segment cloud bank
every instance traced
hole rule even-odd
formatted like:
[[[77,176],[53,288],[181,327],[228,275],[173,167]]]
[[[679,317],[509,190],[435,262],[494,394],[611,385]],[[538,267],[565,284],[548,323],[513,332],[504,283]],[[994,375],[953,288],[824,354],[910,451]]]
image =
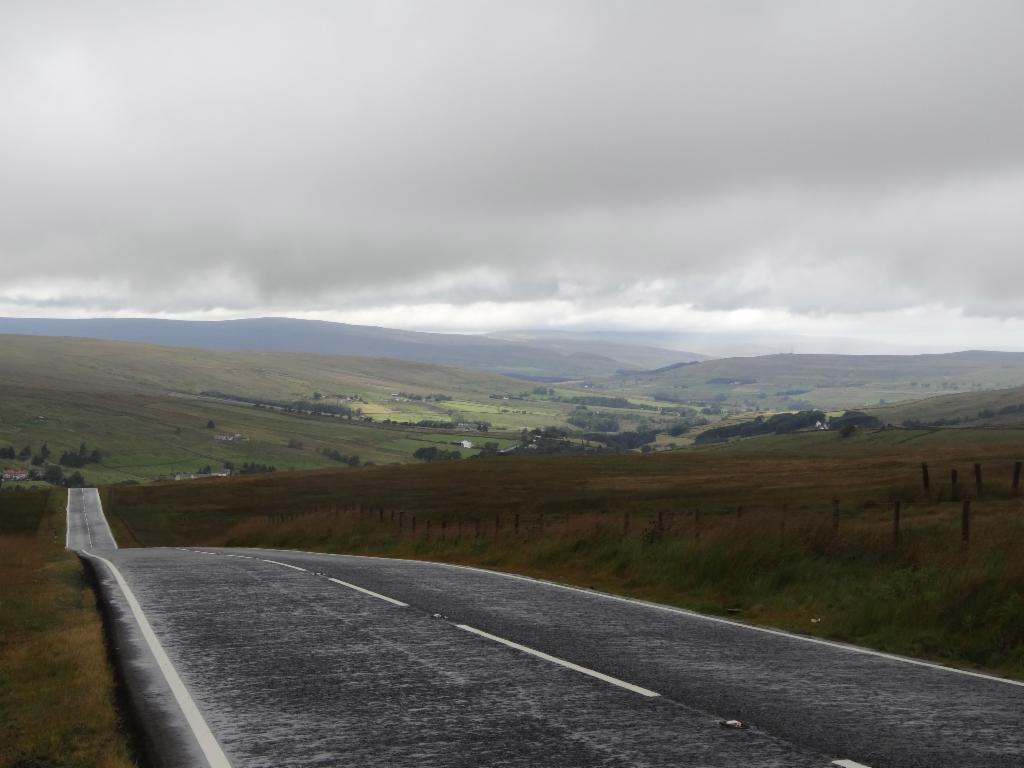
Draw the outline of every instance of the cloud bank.
[[[802,333],[826,326],[872,335],[900,316],[908,330],[937,345],[953,337],[995,345],[1024,315],[1024,215],[1024,6],[1017,2],[685,2],[455,2],[119,3],[8,2],[0,10],[0,194],[0,313],[16,315],[320,316],[414,327],[491,329],[495,326],[650,327],[773,323]]]

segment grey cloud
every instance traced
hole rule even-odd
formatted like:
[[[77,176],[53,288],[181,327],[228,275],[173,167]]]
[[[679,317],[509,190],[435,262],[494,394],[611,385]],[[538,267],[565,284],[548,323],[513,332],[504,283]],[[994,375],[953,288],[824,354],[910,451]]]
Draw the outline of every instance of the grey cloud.
[[[361,2],[121,4],[6,3],[0,11],[0,113],[14,117],[0,123],[0,259],[33,266],[32,272],[88,280],[95,291],[44,296],[17,278],[0,287],[0,304],[68,306],[160,312],[333,309],[363,303],[535,301],[561,297],[592,307],[641,300],[711,309],[786,308],[798,313],[863,312],[937,303],[981,314],[1024,315],[1024,300],[1010,279],[1024,244],[1020,205],[1024,197],[1024,7],[1015,2],[814,3],[606,2]]]

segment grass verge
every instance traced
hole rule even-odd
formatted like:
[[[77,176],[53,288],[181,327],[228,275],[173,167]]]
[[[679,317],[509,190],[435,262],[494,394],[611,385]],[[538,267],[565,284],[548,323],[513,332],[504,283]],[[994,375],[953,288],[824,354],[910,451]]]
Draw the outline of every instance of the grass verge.
[[[1008,489],[1014,448],[930,447],[835,455],[823,450],[801,455],[743,450],[648,456],[542,457],[236,479],[187,487],[171,484],[108,489],[106,503],[118,540],[127,544],[260,546],[418,558],[478,565],[538,576],[881,649],[1024,678],[1024,503]],[[920,488],[920,461],[930,459],[936,476],[959,464],[962,477],[969,477],[970,460],[984,459],[988,487],[973,503],[970,547],[961,546],[961,503],[949,500],[952,490],[936,482],[930,499]],[[898,546],[892,534],[894,501],[901,500],[901,534]],[[958,496],[977,495],[973,485],[958,488]],[[835,527],[832,499],[839,499],[839,525]]]
[[[76,557],[64,550],[65,491],[54,490],[0,494],[0,765],[4,768],[130,768],[135,764],[115,706],[114,679],[107,660],[102,627],[93,592]]]

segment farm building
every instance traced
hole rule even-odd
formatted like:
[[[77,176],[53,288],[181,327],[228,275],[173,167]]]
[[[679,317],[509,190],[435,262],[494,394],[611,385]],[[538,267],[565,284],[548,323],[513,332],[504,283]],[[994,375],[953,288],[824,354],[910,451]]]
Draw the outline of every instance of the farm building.
[[[29,473],[27,469],[21,468],[4,468],[0,477],[4,481],[21,481],[29,479]]]

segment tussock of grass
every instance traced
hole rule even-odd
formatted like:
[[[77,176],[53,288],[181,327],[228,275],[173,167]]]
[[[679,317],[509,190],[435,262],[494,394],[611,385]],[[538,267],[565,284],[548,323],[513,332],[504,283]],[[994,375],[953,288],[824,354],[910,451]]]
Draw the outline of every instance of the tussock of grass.
[[[0,495],[0,609],[0,766],[16,768],[129,768],[134,765],[114,705],[114,682],[107,661],[101,625],[93,594],[76,557],[63,551],[64,533],[63,521],[64,491],[9,494]],[[28,532],[30,519],[36,524]]]

